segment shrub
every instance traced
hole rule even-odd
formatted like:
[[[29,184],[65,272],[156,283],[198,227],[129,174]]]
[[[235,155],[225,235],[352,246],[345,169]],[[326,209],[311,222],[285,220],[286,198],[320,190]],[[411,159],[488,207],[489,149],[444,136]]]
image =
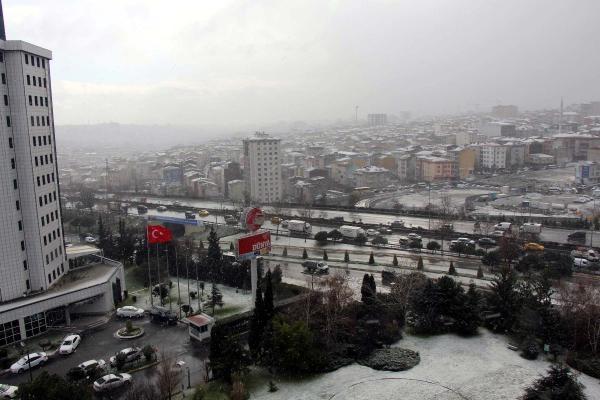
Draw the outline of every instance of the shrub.
[[[327,243],[328,237],[328,233],[325,231],[320,231],[315,234],[314,238],[318,243],[320,245],[324,245]]]
[[[284,247],[282,254],[283,257],[287,257],[288,256],[288,252],[287,247]]]
[[[115,366],[118,371],[122,370],[125,365],[127,358],[127,357],[124,353],[118,352],[115,358]]]
[[[424,268],[423,260],[421,256],[419,256],[417,264],[417,270],[423,270]]]
[[[153,346],[149,345],[145,345],[142,349],[142,352],[147,362],[151,362],[154,358],[156,351]]]
[[[132,322],[131,320],[127,320],[126,323],[126,329],[127,333],[129,333],[133,331],[133,327]]]
[[[477,272],[477,278],[479,279],[483,279],[484,277],[484,275],[483,270],[481,266],[479,266]]]
[[[344,262],[348,263],[349,261],[350,263],[350,259],[348,251],[346,249],[344,256]]]
[[[278,388],[276,384],[271,380],[269,382],[269,392],[277,392],[278,390]]]
[[[399,265],[398,260],[396,255],[395,253],[393,259],[392,264],[393,266],[397,266]]]
[[[302,257],[303,259],[307,259],[308,257],[307,250],[305,249],[303,249]]]
[[[371,265],[375,264],[374,256],[373,252],[370,253],[369,262],[367,262]]]
[[[449,275],[457,276],[458,274],[454,266],[452,261],[451,260],[448,272]]]
[[[372,240],[372,244],[375,245],[383,245],[388,244],[388,239],[382,236],[377,236]]]
[[[356,244],[361,245],[362,245],[367,242],[368,239],[366,235],[361,233],[359,234],[358,234],[354,240]]]
[[[529,360],[536,360],[539,354],[539,349],[535,341],[531,339],[528,339],[524,344],[521,354],[522,357]]]
[[[134,303],[137,302],[137,295],[132,295],[131,298],[132,296],[132,300]]]
[[[429,250],[435,251],[440,249],[441,247],[441,245],[436,241],[429,241],[427,244],[426,248]]]
[[[324,261],[328,261],[328,255],[326,250],[324,250],[323,253],[323,259]]]
[[[195,291],[190,291],[189,294],[191,299],[195,299],[197,295],[197,292]]]

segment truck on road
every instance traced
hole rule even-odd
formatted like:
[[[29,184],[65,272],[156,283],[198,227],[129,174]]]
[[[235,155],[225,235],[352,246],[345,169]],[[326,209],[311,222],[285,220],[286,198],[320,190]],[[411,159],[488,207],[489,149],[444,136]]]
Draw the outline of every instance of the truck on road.
[[[295,235],[293,234],[300,235],[310,235],[312,231],[312,229],[311,225],[307,222],[300,220],[289,220],[287,226],[287,228],[290,232],[290,234]]]
[[[597,254],[593,249],[579,248],[571,251],[571,257],[576,258],[582,258],[587,260],[591,262],[596,262],[600,261],[600,260]]]
[[[356,239],[360,234],[365,235],[365,231],[362,228],[355,226],[348,225],[344,225],[339,228],[340,233],[342,234],[344,238],[349,239]]]
[[[531,223],[527,222],[520,226],[519,231],[525,233],[540,234],[542,230],[542,224],[538,223]]]

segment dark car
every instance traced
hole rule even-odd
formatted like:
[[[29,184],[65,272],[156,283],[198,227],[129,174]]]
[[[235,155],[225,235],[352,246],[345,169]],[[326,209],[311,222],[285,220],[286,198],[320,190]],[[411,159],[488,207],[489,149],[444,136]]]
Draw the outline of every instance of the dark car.
[[[574,232],[568,235],[568,241],[580,242],[584,242],[586,239],[586,232],[580,231],[576,231],[578,232]]]
[[[172,311],[167,308],[159,306],[153,306],[149,312],[152,323],[153,322],[165,325],[176,325],[178,321],[178,318],[176,313]]]
[[[486,237],[485,237],[478,239],[478,244],[481,246],[494,246],[496,245],[496,241],[494,239]]]

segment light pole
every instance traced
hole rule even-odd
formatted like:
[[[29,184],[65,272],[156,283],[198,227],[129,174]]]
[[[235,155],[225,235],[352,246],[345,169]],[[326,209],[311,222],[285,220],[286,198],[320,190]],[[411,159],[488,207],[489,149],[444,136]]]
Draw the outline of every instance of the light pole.
[[[428,230],[431,230],[431,185],[429,182],[428,187]]]
[[[31,362],[28,348],[24,342],[20,342],[20,345],[24,350],[27,358],[29,375],[29,382],[31,383],[33,379],[32,375]]]
[[[593,249],[593,236],[595,227],[594,225],[595,221],[596,209],[596,198],[594,197],[593,203],[592,220],[590,226],[590,248]]]

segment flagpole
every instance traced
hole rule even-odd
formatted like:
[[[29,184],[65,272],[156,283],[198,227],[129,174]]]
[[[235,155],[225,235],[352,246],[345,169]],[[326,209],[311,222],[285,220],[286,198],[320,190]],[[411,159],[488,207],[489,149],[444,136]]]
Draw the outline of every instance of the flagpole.
[[[179,317],[180,319],[181,317],[181,302],[180,283],[179,272],[178,263],[178,259],[177,246],[178,242],[175,242],[174,249],[175,255],[176,273],[177,281],[178,297]]]
[[[147,249],[147,253],[148,275],[148,279],[149,293],[151,305],[152,308],[153,306],[152,285],[151,273],[150,256],[150,248],[148,230],[148,220],[146,219],[147,224],[146,227],[146,232],[145,236]]]
[[[159,244],[157,241],[156,246],[157,268],[157,273],[158,287],[159,293],[160,305],[163,306],[162,290],[160,278],[160,274],[159,257],[160,253],[159,252]]]
[[[186,252],[186,256],[185,260],[186,268],[187,286],[188,296],[188,302],[187,302],[190,308],[191,308],[190,288],[189,268],[188,258],[189,256],[189,243],[190,242],[186,241],[186,248],[185,246]]]
[[[167,275],[168,277],[167,282],[170,282],[170,278],[169,259],[169,248],[168,250],[169,241],[168,243],[167,241],[165,250],[166,256]],[[169,308],[171,312],[172,310],[172,305],[170,293],[171,286],[169,283],[169,294],[168,298],[169,302]]]

